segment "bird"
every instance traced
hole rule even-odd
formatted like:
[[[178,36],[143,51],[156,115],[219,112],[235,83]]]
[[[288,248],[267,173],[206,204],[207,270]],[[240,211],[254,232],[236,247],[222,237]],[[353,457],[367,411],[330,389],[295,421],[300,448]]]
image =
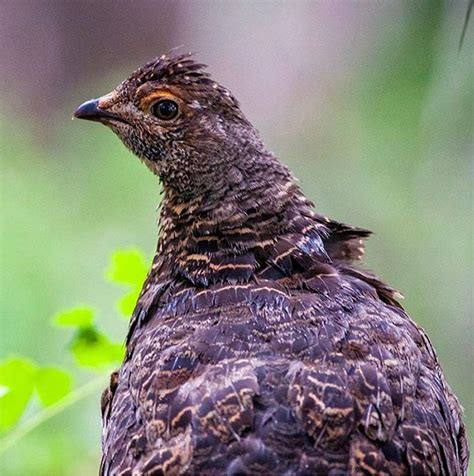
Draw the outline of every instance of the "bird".
[[[165,54],[140,67],[108,94],[81,104],[74,117],[104,123],[159,178],[162,188],[157,249],[130,321],[123,363],[102,395],[102,446],[100,475],[414,475],[466,475],[469,452],[461,405],[446,380],[435,351],[425,331],[409,317],[401,305],[399,293],[363,266],[361,261],[370,231],[336,221],[318,213],[287,166],[268,150],[230,90],[215,81],[193,54]]]

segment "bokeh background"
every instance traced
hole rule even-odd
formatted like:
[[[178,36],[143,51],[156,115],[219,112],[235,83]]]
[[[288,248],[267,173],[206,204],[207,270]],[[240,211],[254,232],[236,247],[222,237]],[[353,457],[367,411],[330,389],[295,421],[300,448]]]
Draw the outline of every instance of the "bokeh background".
[[[49,325],[49,317],[60,309],[83,303],[92,304],[100,314],[100,325],[118,339],[123,339],[127,323],[119,318],[113,302],[121,292],[104,280],[104,269],[114,248],[138,246],[151,256],[155,245],[159,184],[143,165],[128,153],[111,132],[95,124],[70,120],[74,109],[81,101],[106,93],[140,64],[178,45],[198,53],[196,58],[210,65],[210,71],[240,99],[243,110],[261,132],[269,148],[291,167],[320,211],[342,221],[372,229],[377,233],[369,240],[366,264],[406,295],[405,305],[412,317],[426,329],[436,348],[449,381],[465,406],[469,429],[473,429],[473,252],[473,27],[471,23],[461,52],[457,50],[468,1],[420,1],[248,1],[0,0],[0,25],[1,291],[0,358],[17,353],[30,356],[42,364],[73,365],[67,350],[68,336]],[[96,475],[100,448],[99,391],[33,431],[3,455],[0,470],[2,475]],[[95,377],[80,371],[75,377],[79,383]]]

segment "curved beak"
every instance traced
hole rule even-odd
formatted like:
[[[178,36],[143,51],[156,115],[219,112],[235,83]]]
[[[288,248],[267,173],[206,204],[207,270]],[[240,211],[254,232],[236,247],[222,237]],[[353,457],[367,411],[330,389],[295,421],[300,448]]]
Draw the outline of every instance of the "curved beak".
[[[89,120],[99,122],[107,122],[113,120],[125,123],[128,123],[117,114],[109,112],[100,108],[98,99],[93,99],[83,103],[78,107],[74,113],[74,117],[81,119]]]

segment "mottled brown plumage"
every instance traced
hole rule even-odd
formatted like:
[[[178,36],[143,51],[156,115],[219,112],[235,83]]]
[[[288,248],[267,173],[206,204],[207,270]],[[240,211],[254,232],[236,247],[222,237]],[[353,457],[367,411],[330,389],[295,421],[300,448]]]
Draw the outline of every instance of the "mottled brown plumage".
[[[110,94],[79,107],[76,116],[105,122],[162,181],[164,189],[157,251],[129,326],[126,359],[103,396],[103,454],[101,466],[102,475],[339,474],[465,474],[468,452],[460,405],[446,382],[432,346],[423,330],[409,318],[397,301],[397,292],[355,264],[363,255],[363,241],[370,232],[335,222],[314,212],[312,203],[301,192],[289,170],[268,151],[228,90],[216,83],[188,54],[176,57],[164,56],[140,68]]]

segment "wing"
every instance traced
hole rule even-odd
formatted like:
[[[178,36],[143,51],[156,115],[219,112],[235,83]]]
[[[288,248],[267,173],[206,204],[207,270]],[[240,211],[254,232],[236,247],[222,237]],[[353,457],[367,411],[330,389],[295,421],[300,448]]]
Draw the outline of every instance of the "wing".
[[[105,429],[102,474],[328,474],[336,472],[354,474],[464,474],[467,455],[464,430],[460,421],[460,408],[444,380],[431,345],[423,332],[400,310],[371,297],[345,292],[328,297],[317,293],[286,292],[271,282],[263,281],[258,284],[223,286],[196,292],[188,290],[189,301],[185,312],[173,303],[131,339],[131,354],[121,370]]]
[[[461,411],[458,403],[444,380],[432,347],[424,333],[400,310],[372,304],[358,305],[357,320],[351,323],[336,352],[332,352],[299,370],[290,384],[290,398],[295,413],[317,445],[326,449],[328,454],[346,446],[348,457],[346,471],[351,474],[466,474],[466,441],[460,417]],[[317,473],[319,461],[315,461],[311,471]]]

